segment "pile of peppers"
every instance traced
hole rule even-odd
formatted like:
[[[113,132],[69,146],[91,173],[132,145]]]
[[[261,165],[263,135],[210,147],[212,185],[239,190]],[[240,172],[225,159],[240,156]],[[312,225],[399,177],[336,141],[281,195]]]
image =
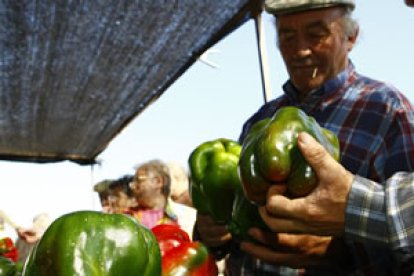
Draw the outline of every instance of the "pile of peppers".
[[[177,275],[188,276],[218,276],[218,270],[215,262],[204,245],[198,242],[192,242],[187,233],[177,225],[162,224],[150,229],[146,228],[130,216],[123,214],[110,214],[94,211],[77,211],[62,216],[55,220],[47,229],[38,243],[31,252],[23,269],[23,276],[62,276],[69,275],[92,276],[173,276]],[[6,262],[3,268],[11,271],[12,267]],[[10,276],[17,276],[17,274],[0,274]],[[0,272],[2,266],[0,261]]]
[[[8,237],[0,239],[0,276],[20,276],[23,268],[22,262],[18,262],[19,253],[12,239]]]
[[[13,240],[12,239],[8,237],[3,237],[5,238],[0,239],[0,256],[7,258],[14,262],[16,262],[18,259],[18,251],[14,244]]]
[[[268,228],[259,215],[257,205],[265,205],[267,192],[271,185],[286,185],[288,196],[293,197],[299,197],[308,194],[317,184],[316,176],[313,170],[303,157],[297,145],[297,137],[300,132],[307,132],[319,141],[335,159],[339,161],[339,142],[336,136],[330,131],[319,126],[315,119],[296,107],[288,106],[279,109],[272,117],[259,121],[252,126],[242,145],[234,141],[222,138],[202,143],[189,156],[190,180],[190,192],[195,208],[201,213],[210,215],[218,224],[226,224],[234,240],[251,240],[247,232],[250,227],[258,227],[267,231]]]
[[[246,197],[251,201],[259,205],[265,204],[267,191],[271,185],[283,184],[287,186],[287,192],[290,197],[299,197],[304,196],[311,192],[317,184],[317,179],[313,170],[303,157],[297,145],[297,137],[300,132],[306,132],[312,135],[318,142],[322,144],[335,159],[339,161],[339,142],[336,136],[330,131],[319,126],[315,119],[296,107],[288,106],[279,109],[272,117],[260,121],[253,125],[243,142],[239,165],[239,174]]]
[[[218,276],[218,268],[214,259],[209,253],[207,247],[199,242],[193,242],[185,231],[177,225],[165,224],[154,226],[151,230],[157,239],[160,247],[162,260],[162,276],[169,276],[181,275],[186,276]]]

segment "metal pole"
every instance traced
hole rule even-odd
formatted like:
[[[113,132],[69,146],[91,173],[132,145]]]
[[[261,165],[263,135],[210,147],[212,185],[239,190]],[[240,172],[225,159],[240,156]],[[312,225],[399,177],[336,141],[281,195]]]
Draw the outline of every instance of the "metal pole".
[[[270,75],[270,73],[266,48],[265,31],[263,27],[262,16],[260,11],[254,19],[255,20],[256,34],[258,49],[260,68],[261,73],[262,85],[264,101],[267,102],[271,99]]]

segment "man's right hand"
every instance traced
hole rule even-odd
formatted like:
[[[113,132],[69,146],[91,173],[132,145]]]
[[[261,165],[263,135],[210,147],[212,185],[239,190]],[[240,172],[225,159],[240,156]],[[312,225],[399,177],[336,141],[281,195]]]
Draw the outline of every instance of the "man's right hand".
[[[298,145],[305,158],[315,171],[317,175],[319,182],[316,188],[308,195],[304,197],[292,199],[285,197],[277,186],[271,187],[268,192],[266,206],[260,207],[260,212],[263,219],[272,231],[283,233],[300,233],[327,236],[332,235],[337,236],[342,234],[344,230],[345,213],[346,205],[354,176],[332,158],[326,150],[312,137],[306,133],[300,133],[298,139]]]
[[[216,224],[210,216],[201,214],[197,212],[196,223],[197,231],[200,236],[200,240],[208,247],[217,247],[225,244],[232,239],[231,235],[227,229],[226,224]]]

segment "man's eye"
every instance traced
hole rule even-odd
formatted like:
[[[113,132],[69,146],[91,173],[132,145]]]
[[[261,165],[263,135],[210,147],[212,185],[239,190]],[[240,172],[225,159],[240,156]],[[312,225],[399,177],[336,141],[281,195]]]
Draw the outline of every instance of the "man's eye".
[[[309,34],[309,37],[313,40],[321,40],[325,38],[327,36],[326,33],[313,33]]]
[[[296,37],[292,34],[281,34],[279,37],[279,41],[282,42],[286,43],[289,42],[293,41],[295,38]]]

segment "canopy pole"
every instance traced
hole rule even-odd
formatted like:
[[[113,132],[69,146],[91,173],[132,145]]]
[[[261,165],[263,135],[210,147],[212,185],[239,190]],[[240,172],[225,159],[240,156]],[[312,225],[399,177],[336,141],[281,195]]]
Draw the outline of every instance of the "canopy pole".
[[[257,42],[259,59],[260,69],[261,74],[262,86],[264,101],[266,104],[271,98],[270,73],[268,62],[268,58],[266,49],[265,32],[263,25],[262,14],[261,12],[258,12],[254,18],[255,24]]]

